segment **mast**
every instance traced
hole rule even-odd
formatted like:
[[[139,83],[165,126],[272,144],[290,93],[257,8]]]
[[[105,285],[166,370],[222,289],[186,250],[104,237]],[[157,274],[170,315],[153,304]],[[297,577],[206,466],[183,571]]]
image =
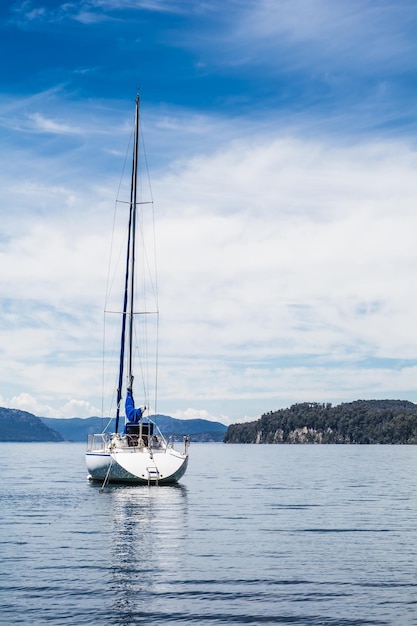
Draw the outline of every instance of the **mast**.
[[[135,120],[135,128],[133,154],[130,205],[130,213],[132,217],[131,234],[131,257],[130,280],[130,298],[129,321],[128,350],[128,380],[132,382],[133,370],[132,356],[133,350],[133,327],[134,305],[134,289],[135,267],[136,233],[136,219],[137,197],[137,181],[138,159],[139,120],[139,106],[140,104],[139,93],[136,97]]]
[[[134,282],[135,260],[136,232],[137,177],[138,169],[139,118],[140,99],[138,93],[136,97],[134,138],[132,167],[130,201],[128,233],[126,256],[126,265],[123,302],[120,350],[119,372],[117,392],[117,405],[115,431],[117,434],[119,425],[120,411],[120,405],[122,397],[122,392],[126,338],[126,325],[128,321],[128,334],[127,339],[128,359],[127,363],[129,384],[131,384],[133,379],[133,332],[134,302]]]

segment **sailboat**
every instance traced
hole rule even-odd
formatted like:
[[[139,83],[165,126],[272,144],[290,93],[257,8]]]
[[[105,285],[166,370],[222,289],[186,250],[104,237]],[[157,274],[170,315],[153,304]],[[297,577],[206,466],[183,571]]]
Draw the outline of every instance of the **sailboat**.
[[[140,317],[135,310],[135,265],[137,241],[137,198],[138,173],[140,97],[136,95],[134,138],[130,194],[126,258],[121,318],[120,355],[117,376],[117,394],[114,432],[106,432],[89,435],[87,444],[86,459],[89,480],[101,482],[103,487],[108,483],[126,483],[156,485],[177,482],[185,473],[188,462],[189,438],[184,436],[184,450],[176,450],[172,442],[168,443],[157,426],[156,420],[145,416],[146,407],[136,407],[134,397],[134,319]],[[124,419],[122,413],[122,402],[125,388]]]

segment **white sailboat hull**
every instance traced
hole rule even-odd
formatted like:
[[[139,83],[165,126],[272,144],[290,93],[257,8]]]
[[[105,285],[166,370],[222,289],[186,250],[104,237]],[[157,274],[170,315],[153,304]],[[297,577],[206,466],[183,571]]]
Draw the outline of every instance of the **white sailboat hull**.
[[[89,474],[89,479],[104,482],[122,482],[138,484],[154,484],[175,483],[184,475],[188,462],[188,455],[169,447],[159,450],[154,450],[144,447],[142,448],[131,448],[96,451],[87,451],[86,456],[86,463]]]

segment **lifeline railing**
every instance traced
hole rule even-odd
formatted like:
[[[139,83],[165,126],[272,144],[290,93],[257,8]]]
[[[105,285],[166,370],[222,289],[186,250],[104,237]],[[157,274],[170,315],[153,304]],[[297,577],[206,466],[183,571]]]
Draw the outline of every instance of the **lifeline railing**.
[[[89,434],[87,442],[87,452],[91,452],[95,451],[98,452],[105,451],[109,444],[110,440],[110,433],[101,433],[99,434]]]

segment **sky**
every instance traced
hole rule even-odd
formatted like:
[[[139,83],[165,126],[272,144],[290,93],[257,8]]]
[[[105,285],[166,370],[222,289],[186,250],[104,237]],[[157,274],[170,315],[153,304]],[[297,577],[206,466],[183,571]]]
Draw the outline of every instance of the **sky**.
[[[77,2],[52,0],[4,0],[0,7],[0,185],[0,406],[21,409],[45,417],[84,417],[102,414],[103,313],[115,203],[131,131],[137,89],[141,96],[141,120],[154,204],[157,250],[159,309],[158,411],[177,418],[203,418],[229,423],[247,421],[298,402],[349,402],[357,399],[390,398],[417,402],[417,337],[416,16],[416,2],[405,0],[83,0]]]

